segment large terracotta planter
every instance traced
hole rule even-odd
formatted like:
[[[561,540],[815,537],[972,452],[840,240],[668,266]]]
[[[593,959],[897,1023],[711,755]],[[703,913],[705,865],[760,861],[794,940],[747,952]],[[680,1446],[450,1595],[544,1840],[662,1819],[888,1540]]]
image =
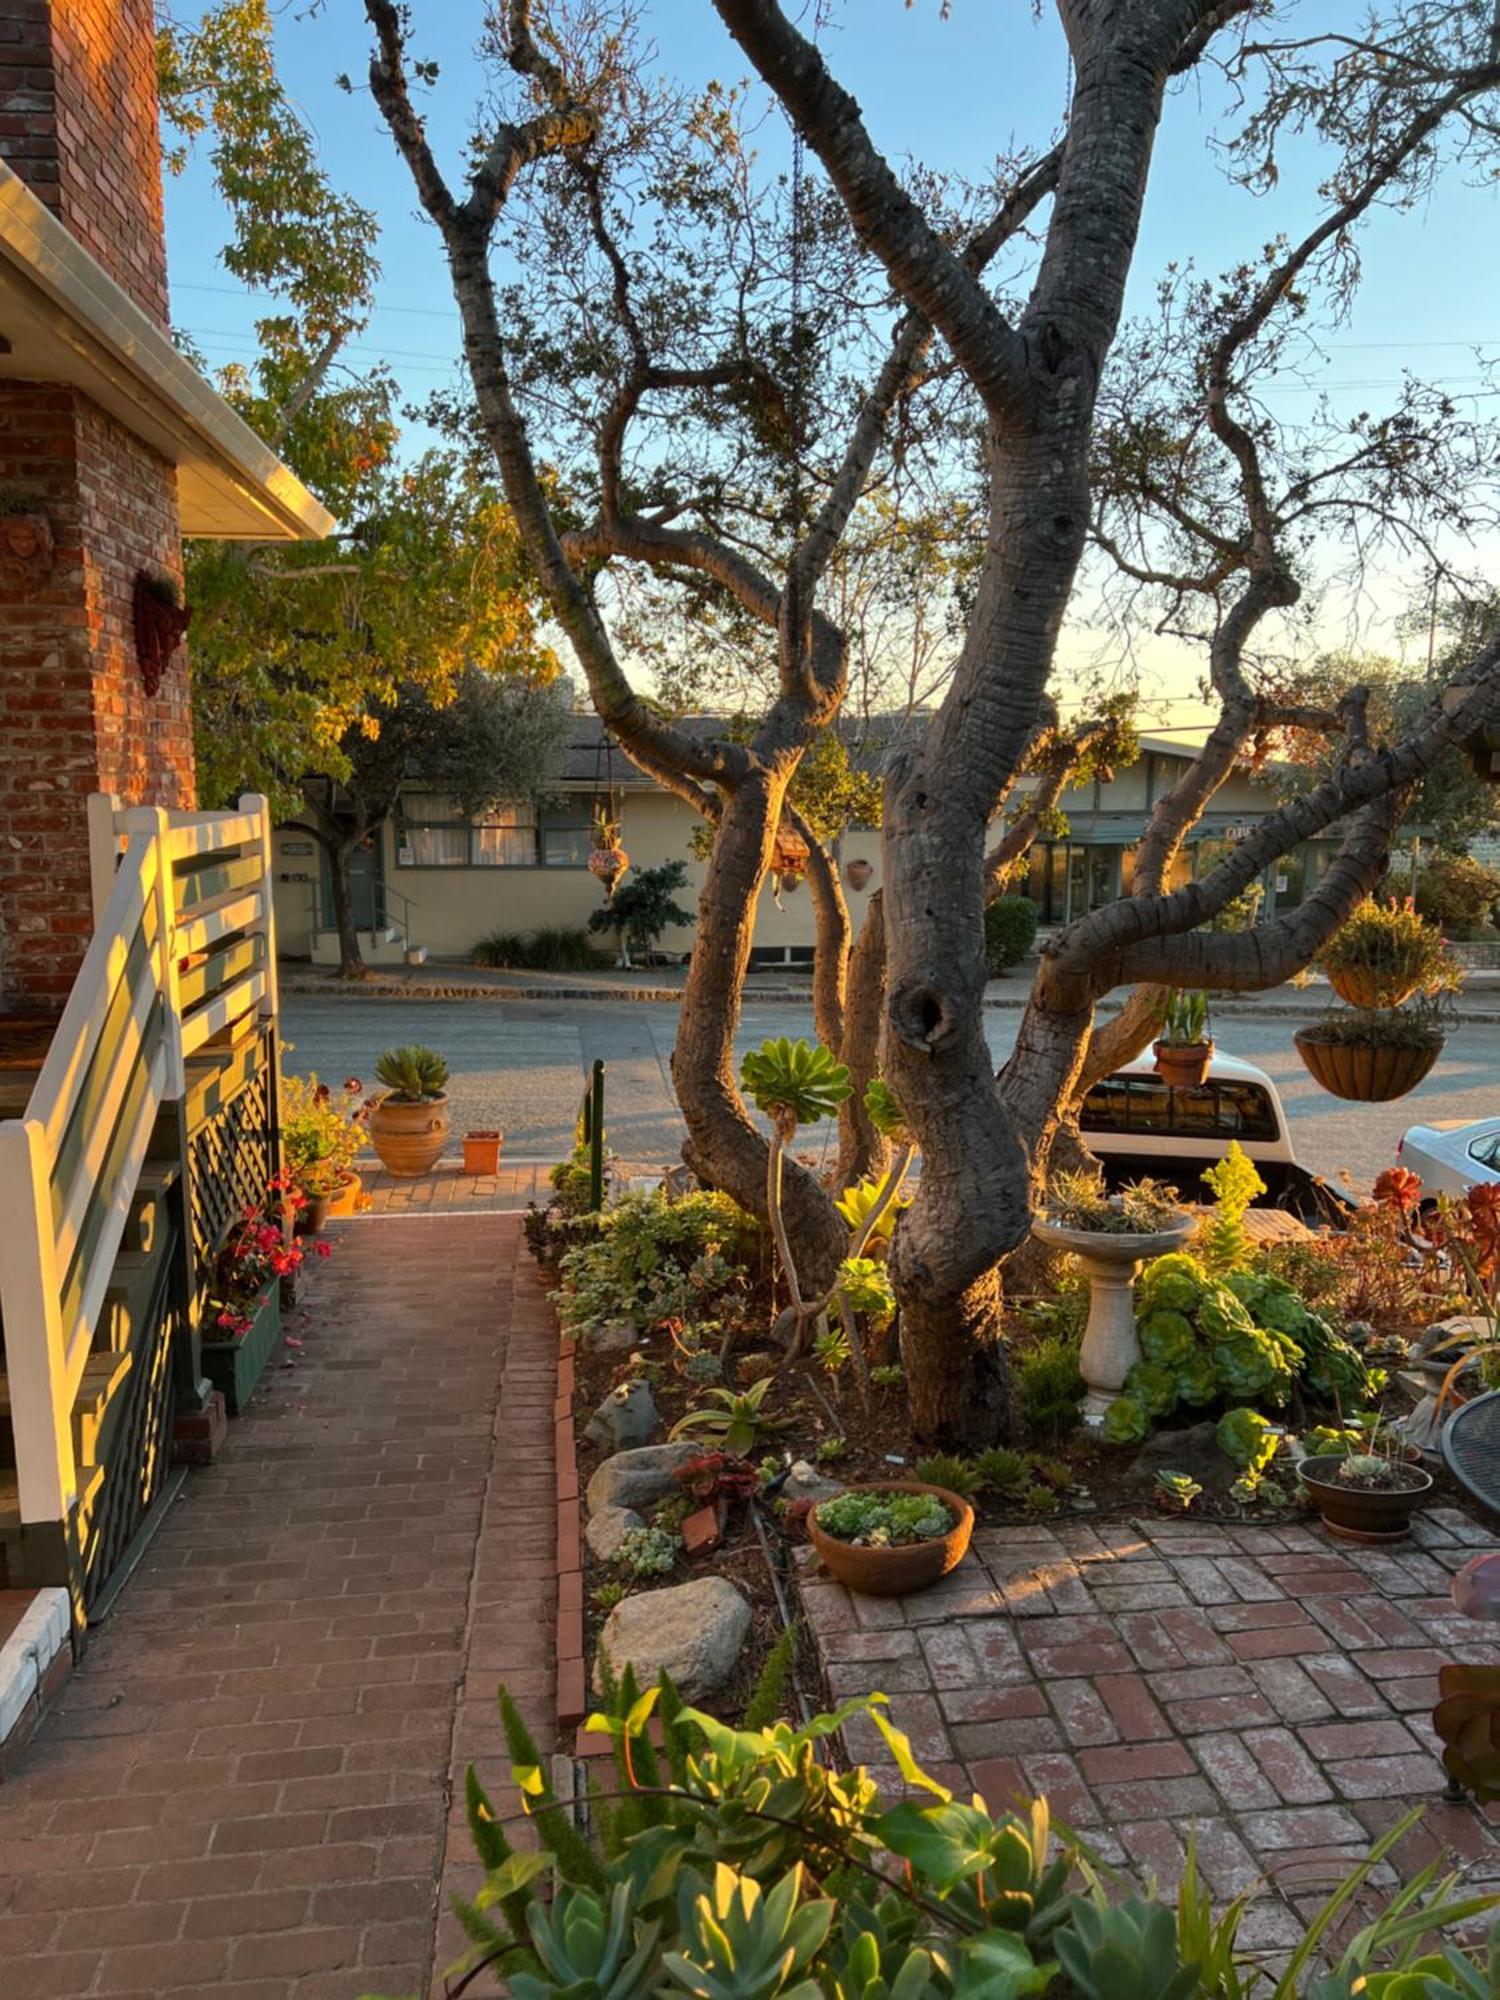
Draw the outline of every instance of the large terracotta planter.
[[[825,1567],[835,1579],[860,1594],[876,1596],[902,1596],[930,1587],[958,1566],[967,1551],[974,1526],[974,1512],[967,1499],[926,1481],[873,1481],[843,1490],[858,1492],[932,1494],[945,1503],[954,1516],[955,1526],[944,1536],[899,1547],[883,1548],[858,1546],[826,1534],[818,1524],[816,1505],[808,1513],[807,1532]]]
[[[1170,1088],[1191,1089],[1200,1087],[1206,1080],[1215,1050],[1214,1041],[1192,1044],[1172,1044],[1159,1039],[1153,1046],[1156,1071]]]
[[[1422,1048],[1371,1042],[1334,1042],[1317,1040],[1315,1030],[1297,1030],[1293,1040],[1304,1066],[1323,1089],[1343,1099],[1364,1102],[1386,1102],[1403,1096],[1415,1088],[1433,1068],[1444,1044]]]
[[[1405,1463],[1399,1468],[1411,1483],[1405,1490],[1381,1490],[1342,1485],[1334,1477],[1343,1458],[1338,1453],[1304,1459],[1299,1469],[1302,1481],[1316,1503],[1325,1526],[1337,1536],[1361,1542],[1378,1543],[1402,1540],[1408,1533],[1412,1513],[1430,1493],[1434,1484],[1432,1476],[1417,1464]]]
[[[1415,974],[1409,978],[1393,970],[1362,966],[1339,969],[1325,968],[1331,986],[1338,997],[1351,1006],[1362,1009],[1377,1009],[1399,1006],[1415,992],[1418,982]]]
[[[1070,1252],[1079,1258],[1090,1281],[1090,1309],[1078,1364],[1087,1387],[1081,1408],[1085,1424],[1099,1427],[1111,1403],[1121,1394],[1127,1373],[1142,1358],[1134,1313],[1133,1280],[1141,1263],[1180,1248],[1197,1226],[1195,1219],[1185,1214],[1167,1230],[1148,1233],[1110,1233],[1062,1226],[1041,1215],[1033,1221],[1032,1234],[1050,1247]]]
[[[441,1093],[434,1097],[409,1102],[386,1096],[374,1101],[367,1125],[373,1146],[388,1172],[400,1178],[417,1178],[429,1171],[444,1151],[451,1125],[446,1094]]]

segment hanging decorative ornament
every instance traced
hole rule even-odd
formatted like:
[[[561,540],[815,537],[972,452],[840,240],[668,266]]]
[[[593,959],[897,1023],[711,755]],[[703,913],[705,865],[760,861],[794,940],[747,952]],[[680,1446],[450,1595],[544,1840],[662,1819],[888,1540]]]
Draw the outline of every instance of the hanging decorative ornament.
[[[780,908],[782,893],[794,893],[800,885],[810,858],[810,848],[803,836],[783,821],[777,828],[770,867],[774,899]]]
[[[857,857],[845,863],[844,874],[848,885],[857,892],[863,891],[871,880],[873,873],[873,866],[869,860]]]
[[[593,838],[594,844],[587,860],[587,868],[601,882],[607,901],[612,899],[614,890],[628,869],[630,858],[620,842],[618,823],[612,820],[601,818],[595,825]]]

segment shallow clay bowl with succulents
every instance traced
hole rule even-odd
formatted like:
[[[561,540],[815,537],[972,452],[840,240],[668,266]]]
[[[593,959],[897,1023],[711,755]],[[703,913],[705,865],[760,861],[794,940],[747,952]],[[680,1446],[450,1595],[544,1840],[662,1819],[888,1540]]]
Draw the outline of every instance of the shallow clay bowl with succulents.
[[[1408,1533],[1412,1513],[1433,1488],[1433,1477],[1419,1465],[1398,1460],[1392,1468],[1405,1482],[1399,1489],[1383,1489],[1339,1483],[1337,1476],[1338,1467],[1344,1462],[1342,1454],[1334,1453],[1303,1459],[1299,1475],[1317,1504],[1324,1525],[1335,1535],[1353,1541],[1376,1544],[1403,1540]]]
[[[946,1534],[928,1540],[892,1547],[866,1547],[832,1537],[819,1526],[816,1505],[807,1516],[807,1534],[827,1570],[838,1581],[862,1595],[902,1596],[930,1587],[959,1565],[967,1551],[974,1526],[974,1509],[964,1497],[937,1485],[918,1481],[879,1481],[842,1488],[845,1493],[927,1494],[945,1503],[955,1523]]]

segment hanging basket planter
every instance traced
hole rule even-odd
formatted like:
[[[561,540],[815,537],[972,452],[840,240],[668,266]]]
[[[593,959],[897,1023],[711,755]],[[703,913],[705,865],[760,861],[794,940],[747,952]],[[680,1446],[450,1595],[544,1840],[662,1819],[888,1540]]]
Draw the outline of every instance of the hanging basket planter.
[[[596,825],[594,832],[594,843],[587,859],[587,867],[603,887],[607,901],[612,898],[615,889],[629,867],[629,856],[620,841],[616,822],[600,820]]]
[[[138,571],[134,579],[132,609],[135,644],[142,685],[148,698],[155,698],[172,658],[188,629],[192,613],[180,601],[180,591],[172,579]]]
[[[1364,1009],[1394,1008],[1408,1000],[1417,989],[1420,977],[1368,966],[1348,966],[1340,968],[1328,966],[1326,972],[1331,986],[1338,997],[1352,1007]]]
[[[1297,1031],[1293,1040],[1304,1066],[1324,1091],[1346,1100],[1379,1103],[1401,1098],[1415,1088],[1431,1072],[1445,1043],[1442,1036],[1421,1044],[1375,1040],[1355,1040],[1316,1025]]]

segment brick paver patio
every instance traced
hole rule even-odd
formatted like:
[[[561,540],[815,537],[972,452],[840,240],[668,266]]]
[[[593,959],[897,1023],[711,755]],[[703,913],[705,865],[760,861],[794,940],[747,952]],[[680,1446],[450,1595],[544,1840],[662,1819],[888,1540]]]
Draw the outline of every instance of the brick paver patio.
[[[1447,1593],[1452,1572],[1496,1544],[1492,1531],[1441,1507],[1418,1519],[1413,1542],[1395,1550],[1337,1546],[1316,1527],[1245,1529],[1153,1519],[979,1529],[965,1564],[932,1590],[898,1601],[855,1597],[817,1571],[812,1551],[803,1551],[802,1592],[834,1699],[881,1689],[922,1764],[963,1796],[977,1788],[994,1809],[1039,1792],[1112,1863],[1175,1887],[1191,1827],[1204,1877],[1220,1900],[1257,1890],[1244,1940],[1267,1950],[1295,1941],[1329,1885],[1414,1803],[1428,1804],[1424,1822],[1391,1857],[1406,1873],[1447,1849],[1477,1882],[1500,1887],[1500,1812],[1445,1805],[1429,1715],[1444,1660],[1496,1661],[1492,1630],[1457,1616]],[[845,1731],[847,1750],[900,1790],[881,1736],[861,1717]]]
[[[50,1996],[208,1994],[231,2000],[351,2000],[360,1993],[424,1994],[461,1943],[441,1904],[472,1879],[462,1813],[462,1764],[476,1756],[490,1777],[508,1768],[493,1701],[503,1675],[534,1720],[551,1714],[555,1494],[550,1445],[556,1333],[515,1217],[368,1217],[332,1228],[336,1257],[317,1268],[270,1379],[212,1467],[193,1475],[0,1797],[0,1990],[33,2000]]]

